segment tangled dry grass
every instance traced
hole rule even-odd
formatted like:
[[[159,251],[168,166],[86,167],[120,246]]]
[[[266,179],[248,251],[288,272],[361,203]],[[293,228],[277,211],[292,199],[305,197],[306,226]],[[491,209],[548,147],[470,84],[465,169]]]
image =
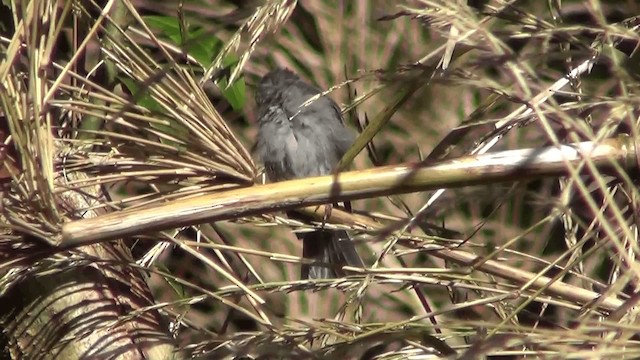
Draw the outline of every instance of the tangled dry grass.
[[[638,9],[636,2],[566,1],[299,1],[125,1],[11,2],[0,19],[0,84],[2,211],[0,246],[0,342],[7,358],[357,358],[361,359],[523,357],[548,358],[637,358],[640,350],[636,320],[638,271],[637,180],[638,98]],[[263,185],[260,168],[250,153],[256,131],[252,89],[259,76],[275,66],[288,67],[325,90],[343,107],[346,122],[362,134],[341,163],[341,176]],[[351,269],[345,279],[299,281],[300,247],[293,233],[321,227],[348,229],[369,268]],[[277,210],[303,207],[316,221],[305,224],[282,216]],[[335,207],[328,218],[320,204],[352,199],[353,214]]]

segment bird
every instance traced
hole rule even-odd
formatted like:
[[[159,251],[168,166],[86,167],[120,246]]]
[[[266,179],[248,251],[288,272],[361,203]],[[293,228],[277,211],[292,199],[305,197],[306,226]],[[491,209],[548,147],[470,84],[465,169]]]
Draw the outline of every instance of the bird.
[[[259,126],[256,144],[256,152],[265,169],[268,179],[274,182],[314,176],[329,175],[352,144],[355,138],[354,132],[345,126],[340,109],[336,103],[328,96],[321,96],[305,105],[308,100],[322,93],[318,88],[304,81],[296,73],[284,68],[278,68],[265,74],[258,84],[255,94]],[[314,231],[296,234],[303,243],[303,258],[314,259],[314,264],[302,264],[301,279],[330,279],[346,275],[340,268],[345,265],[365,267],[347,232],[343,230],[314,229]],[[290,211],[287,216],[301,220],[306,220],[302,214]]]

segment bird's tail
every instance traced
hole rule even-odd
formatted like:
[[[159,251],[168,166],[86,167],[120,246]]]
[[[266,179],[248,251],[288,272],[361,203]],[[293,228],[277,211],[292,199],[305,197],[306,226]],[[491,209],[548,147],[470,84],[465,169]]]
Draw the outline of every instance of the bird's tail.
[[[319,230],[298,235],[303,240],[303,257],[307,259],[312,259],[319,264],[310,265],[302,264],[301,279],[324,279],[341,277],[345,275],[342,266],[364,267],[364,263],[358,254],[352,241],[346,231],[340,230]]]

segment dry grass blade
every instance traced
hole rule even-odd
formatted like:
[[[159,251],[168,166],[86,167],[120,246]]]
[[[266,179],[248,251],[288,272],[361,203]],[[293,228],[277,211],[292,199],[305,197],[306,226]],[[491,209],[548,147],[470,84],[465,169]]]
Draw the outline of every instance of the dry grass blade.
[[[29,69],[39,66],[37,55],[42,51],[41,44],[28,43],[27,49],[32,60],[28,65],[7,57],[0,66],[2,76],[0,80],[0,101],[11,136],[11,142],[16,149],[17,161],[22,167],[18,170],[7,167],[12,178],[12,190],[4,196],[7,206],[3,206],[4,216],[19,230],[53,241],[59,224],[62,220],[62,216],[59,212],[53,192],[55,177],[53,161],[56,151],[52,135],[53,114],[47,110],[47,105],[42,96],[48,87],[45,80]],[[25,14],[25,20],[18,25],[19,29],[26,31],[26,27],[33,26],[28,30],[35,36],[47,31],[28,21],[40,11],[46,13],[47,9],[36,9],[28,7]],[[25,39],[25,33],[18,31],[11,40],[10,49],[19,49]],[[19,56],[17,51],[6,54],[10,56]],[[25,73],[29,74],[27,81],[22,80]],[[23,96],[28,93],[35,95],[30,98]]]
[[[153,303],[150,291],[140,272],[131,271],[128,265],[133,260],[129,249],[119,242],[82,247],[64,252],[50,245],[56,243],[61,223],[67,219],[96,216],[97,212],[84,210],[105,196],[96,184],[80,189],[60,190],[65,180],[82,181],[84,173],[60,175],[60,160],[67,149],[57,135],[60,113],[50,104],[58,82],[63,81],[65,70],[58,74],[52,65],[55,45],[61,35],[59,24],[69,20],[71,2],[60,13],[56,3],[29,2],[27,6],[14,9],[16,24],[10,47],[16,50],[3,59],[0,79],[3,131],[8,131],[3,167],[9,170],[9,185],[3,188],[0,282],[3,307],[0,313],[0,323],[8,340],[2,353],[16,357],[43,358],[53,355],[65,358],[102,357],[109,353],[125,356],[172,357],[173,347],[162,318],[156,310],[141,311],[134,317],[126,317],[127,309],[136,309]],[[109,265],[97,266],[96,259],[112,261]],[[70,58],[75,60],[83,50],[82,45]]]
[[[286,21],[297,4],[297,0],[271,0],[258,7],[250,18],[238,29],[236,33],[227,43],[206,71],[201,81],[209,80],[215,72],[220,70],[223,64],[225,58],[232,50],[237,50],[241,42],[243,34],[246,32],[249,38],[246,42],[247,49],[241,55],[238,62],[231,71],[229,77],[229,83],[232,83],[239,75],[260,41],[267,35],[278,30]]]

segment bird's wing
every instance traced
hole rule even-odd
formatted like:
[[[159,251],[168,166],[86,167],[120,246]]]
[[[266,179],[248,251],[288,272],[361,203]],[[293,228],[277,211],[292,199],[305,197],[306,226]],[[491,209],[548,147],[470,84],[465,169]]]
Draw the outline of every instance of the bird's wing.
[[[261,118],[258,137],[257,136],[256,150],[264,165],[268,176],[271,181],[279,181],[289,179],[295,177],[294,169],[295,169],[294,159],[290,158],[298,151],[298,142],[290,122],[284,111],[278,106],[271,106],[259,117]]]

